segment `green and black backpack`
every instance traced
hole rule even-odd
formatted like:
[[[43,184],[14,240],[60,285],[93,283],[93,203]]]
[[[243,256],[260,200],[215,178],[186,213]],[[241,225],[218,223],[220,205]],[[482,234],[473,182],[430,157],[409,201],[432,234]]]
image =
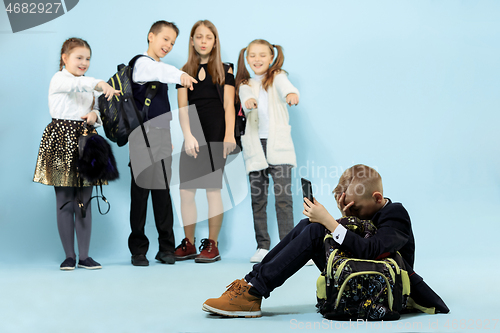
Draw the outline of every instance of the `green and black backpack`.
[[[121,91],[120,96],[114,96],[109,102],[103,94],[98,99],[104,131],[106,136],[110,141],[115,142],[120,146],[124,146],[128,141],[129,134],[136,128],[142,126],[151,101],[157,93],[158,82],[149,82],[143,109],[139,110],[136,105],[134,99],[132,85],[132,78],[133,68],[137,59],[146,55],[138,55],[131,59],[128,65],[122,64],[117,66],[117,73],[110,78],[107,83],[117,90]]]
[[[333,239],[331,234],[327,234],[324,239],[327,262],[326,268],[317,280],[317,309],[325,318],[333,320],[354,320],[358,319],[369,320],[396,320],[400,318],[400,313],[406,308],[406,304],[410,291],[410,281],[401,254],[397,254],[380,260],[355,259],[351,254],[341,248]],[[344,217],[338,221],[343,226],[365,238],[373,236],[376,232],[376,228],[370,220],[360,220],[355,217]]]

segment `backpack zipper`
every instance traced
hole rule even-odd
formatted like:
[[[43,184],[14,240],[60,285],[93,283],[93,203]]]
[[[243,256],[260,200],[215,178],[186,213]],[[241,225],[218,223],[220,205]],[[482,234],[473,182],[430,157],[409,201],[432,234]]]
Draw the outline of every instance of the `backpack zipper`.
[[[379,272],[373,271],[366,271],[362,272],[357,272],[349,275],[344,281],[341,287],[338,292],[337,298],[335,302],[335,309],[337,309],[341,298],[348,281],[353,278],[360,275],[369,274],[376,274],[381,276],[384,278],[388,292],[388,300],[389,308],[392,312],[393,300],[393,296],[391,288],[386,276]]]
[[[341,263],[336,272],[334,276],[335,284],[336,285],[338,285],[338,280],[342,271],[347,263],[347,262],[352,261],[357,261],[370,262],[378,264],[384,264],[388,269],[390,274],[393,281],[395,281],[395,274],[393,269],[390,265],[389,263],[382,261],[370,260],[362,259],[348,258],[348,259]]]

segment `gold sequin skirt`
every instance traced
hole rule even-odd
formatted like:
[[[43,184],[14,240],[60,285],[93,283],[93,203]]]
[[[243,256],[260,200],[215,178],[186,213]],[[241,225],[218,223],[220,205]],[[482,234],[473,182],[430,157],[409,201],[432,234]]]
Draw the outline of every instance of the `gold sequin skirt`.
[[[76,166],[78,159],[78,138],[83,132],[83,121],[59,119],[52,119],[52,122],[47,125],[42,136],[33,181],[48,185],[66,187],[80,187],[80,178],[78,174]],[[84,179],[83,186],[91,186],[100,184],[100,182],[90,183]],[[108,182],[102,182],[103,185]]]

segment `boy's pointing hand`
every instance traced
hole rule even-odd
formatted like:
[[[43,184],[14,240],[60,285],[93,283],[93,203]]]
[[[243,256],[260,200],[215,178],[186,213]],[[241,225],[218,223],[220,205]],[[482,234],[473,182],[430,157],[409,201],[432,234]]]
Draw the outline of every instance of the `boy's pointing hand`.
[[[185,73],[183,74],[182,74],[180,78],[181,80],[181,85],[185,87],[185,88],[189,88],[192,92],[193,88],[193,84],[196,83],[198,83],[198,81],[189,75]]]

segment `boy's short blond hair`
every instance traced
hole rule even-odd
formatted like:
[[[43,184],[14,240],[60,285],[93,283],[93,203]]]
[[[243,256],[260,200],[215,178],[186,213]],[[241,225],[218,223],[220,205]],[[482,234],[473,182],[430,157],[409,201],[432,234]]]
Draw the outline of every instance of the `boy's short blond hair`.
[[[333,192],[336,198],[344,193],[348,193],[352,190],[352,194],[363,197],[366,196],[370,196],[377,191],[383,194],[382,180],[380,174],[374,169],[368,166],[361,164],[357,164],[345,170],[341,176],[338,183]]]
[[[165,27],[169,27],[173,29],[175,32],[177,37],[179,34],[179,30],[175,23],[162,20],[155,22],[151,27],[149,32],[148,33],[148,37],[150,33],[154,33],[152,34],[156,35]],[[149,36],[148,38],[148,45],[149,43]]]

